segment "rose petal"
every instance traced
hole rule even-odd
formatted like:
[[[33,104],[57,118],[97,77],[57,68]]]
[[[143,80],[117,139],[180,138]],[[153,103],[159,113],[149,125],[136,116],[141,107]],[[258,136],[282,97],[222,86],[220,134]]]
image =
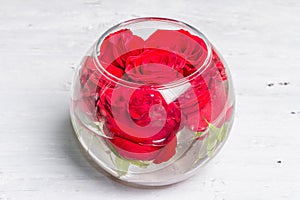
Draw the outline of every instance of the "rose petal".
[[[196,36],[192,35],[188,32],[183,30],[156,30],[145,42],[145,48],[154,48],[163,50],[170,51],[184,58],[187,62],[191,64],[188,68],[183,69],[185,73],[184,76],[188,76],[201,66],[204,62],[207,56],[207,49],[204,41],[200,38]]]
[[[177,142],[177,138],[175,137],[173,137],[167,145],[162,148],[161,149],[157,156],[155,158],[153,162],[156,164],[160,164],[160,163],[168,161],[168,160],[174,156],[176,152]]]
[[[130,140],[114,136],[114,138],[109,140],[108,140],[122,157],[127,158],[125,159],[141,160],[145,161],[154,159],[158,153],[160,149],[160,147],[153,146],[149,145],[143,145],[136,143],[130,141]]]
[[[101,44],[100,49],[100,53],[98,57],[99,60],[105,69],[106,68],[111,65],[112,65],[121,69],[125,69],[125,63],[128,57],[131,56],[139,54],[143,51],[144,43],[143,39],[135,35],[133,35],[131,31],[127,29],[123,29],[119,31],[118,31],[107,36]],[[114,75],[114,70],[110,72]]]

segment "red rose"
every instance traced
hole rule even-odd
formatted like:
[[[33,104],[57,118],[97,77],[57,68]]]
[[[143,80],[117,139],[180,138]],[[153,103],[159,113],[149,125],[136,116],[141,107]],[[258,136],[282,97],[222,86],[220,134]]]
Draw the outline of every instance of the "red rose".
[[[195,78],[190,81],[191,88],[187,91],[180,97],[182,102],[184,102],[182,111],[184,116],[186,117],[187,124],[192,130],[199,131],[205,131],[209,123],[214,123],[217,119],[219,117],[221,121],[217,124],[223,125],[225,118],[223,115],[224,109],[227,102],[227,89],[224,80],[228,79],[227,78],[224,66],[220,59],[213,49],[212,60],[207,69],[203,73],[203,75],[199,75]]]
[[[120,155],[128,159],[153,160],[157,163],[166,161],[175,154],[175,149],[170,149],[176,142],[176,134],[179,128],[181,115],[178,104],[175,102],[168,104],[165,101],[162,95],[157,91],[146,86],[135,90],[121,86],[117,86],[117,87],[109,91],[104,100],[98,103],[105,105],[107,113],[106,118],[106,134],[109,136],[114,136],[109,141],[117,150]],[[165,153],[161,154],[162,150]]]
[[[108,79],[99,72],[96,66],[95,60],[91,57],[90,56],[86,56],[82,62],[81,64],[81,68],[79,71],[79,75],[80,79],[79,80],[81,88],[81,92],[80,96],[74,103],[79,107],[80,107],[81,112],[82,112],[89,116],[94,120],[99,119],[102,117],[101,112],[99,112],[99,107],[97,107],[97,103],[99,100],[99,93],[101,93],[104,87],[105,88],[109,88],[113,87],[113,83],[112,85],[109,79]]]
[[[150,48],[155,48],[172,52],[178,55],[186,60],[188,64],[184,66],[183,71],[183,76],[187,76],[191,74],[197,70],[204,62],[207,56],[207,49],[204,41],[200,38],[196,36],[192,35],[188,32],[184,30],[157,30],[147,39],[145,43],[145,47]]]
[[[212,50],[212,60],[209,64],[207,68],[205,73],[202,75],[208,78],[220,80],[218,81],[225,81],[227,78],[226,71],[225,73],[225,68],[223,62],[219,57],[215,49],[213,47]]]
[[[94,97],[98,95],[99,89],[98,82],[103,79],[100,78],[101,74],[97,71],[96,66],[92,58],[88,56],[83,59],[83,60],[81,64],[81,67],[79,71],[79,79],[77,84],[79,84],[81,88],[80,89],[80,93],[74,102],[74,105],[76,105],[76,108],[80,109],[80,112],[85,113],[85,115],[89,116],[92,120],[97,120],[97,112],[95,108],[97,99]]]
[[[195,72],[204,62],[207,56],[207,49],[203,40],[183,30],[159,30],[155,32],[145,41],[139,37],[132,34],[130,30],[124,29],[107,36],[101,44],[98,58],[101,64],[110,74],[128,81],[146,85],[135,89],[114,83],[101,74],[97,69],[94,59],[88,56],[80,69],[80,80],[82,96],[79,104],[83,112],[90,113],[99,120],[106,119],[103,128],[105,133],[108,137],[107,142],[111,144],[123,158],[138,160],[151,160],[155,163],[160,163],[169,160],[176,152],[177,141],[176,134],[184,125],[195,131],[205,131],[209,122],[214,122],[222,112],[227,100],[225,84],[226,76],[225,69],[222,62],[213,49],[212,56],[212,61],[204,73],[189,80],[190,88],[176,99],[167,100],[161,92],[151,87],[157,84],[164,84],[178,80],[188,76]]]
[[[223,79],[223,81],[227,79],[227,74],[226,76],[225,68],[223,62],[225,61],[221,61],[221,60],[216,52],[217,51],[213,48],[212,54],[213,56],[213,62],[212,62],[218,70],[219,74],[218,74],[221,79],[222,81]]]
[[[125,70],[126,74],[131,81],[136,82],[147,84],[165,84],[182,78],[182,72],[187,62],[183,58],[176,54],[169,51],[158,49],[145,49],[140,55],[134,56],[129,57],[126,62],[126,66]]]
[[[208,87],[209,87],[207,82],[203,79],[204,78],[200,75],[196,77],[191,81],[190,82],[190,87],[186,92],[182,94],[179,98],[181,105],[182,112],[186,120],[187,125],[191,130],[196,131],[205,131],[208,125],[207,121],[211,121],[211,111],[210,107],[211,101],[211,92]]]
[[[96,67],[96,65],[92,57],[86,56],[83,60],[81,66],[81,68],[79,72],[81,88],[82,88],[81,91],[82,95],[86,97],[91,96],[95,96],[97,92],[97,89],[98,83],[100,80],[101,75],[98,71]]]
[[[144,43],[143,39],[135,35],[133,35],[131,31],[127,29],[123,29],[107,36],[101,44],[100,49],[100,53],[98,57],[101,64],[108,72],[117,77],[122,77],[124,73],[125,65],[127,58],[130,56],[138,55],[143,51]]]

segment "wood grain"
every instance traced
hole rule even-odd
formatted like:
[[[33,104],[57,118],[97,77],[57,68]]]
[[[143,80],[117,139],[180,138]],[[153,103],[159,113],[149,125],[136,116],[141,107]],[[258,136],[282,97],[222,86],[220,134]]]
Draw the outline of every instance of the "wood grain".
[[[119,1],[77,0],[69,1],[9,0],[0,0],[0,183],[0,200],[24,199],[141,199],[145,200],[166,199],[258,200],[281,199],[296,200],[300,199],[300,133],[300,69],[298,60],[300,49],[300,2],[296,0],[236,1],[232,0],[194,1],[163,1],[159,0],[147,1]],[[69,121],[69,91],[74,69],[84,54],[101,33],[114,24],[132,18],[143,16],[158,16],[179,19],[198,27],[212,42],[224,56],[231,70],[237,97],[237,108],[235,124],[228,141],[221,153],[200,171],[198,175],[182,183],[167,187],[149,189],[129,187],[115,181],[95,165],[81,149],[76,139]]]

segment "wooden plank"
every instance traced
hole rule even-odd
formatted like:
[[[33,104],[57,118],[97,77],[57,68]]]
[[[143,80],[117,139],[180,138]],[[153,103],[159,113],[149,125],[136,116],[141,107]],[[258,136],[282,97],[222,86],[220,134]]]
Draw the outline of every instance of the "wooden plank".
[[[187,1],[130,1],[126,0],[120,1],[76,0],[72,1],[2,0],[0,10],[0,200],[22,199],[133,199],[208,199],[221,200],[300,199],[300,150],[300,78],[299,56],[300,48],[300,4],[298,0],[278,1],[237,1],[229,0],[201,1],[197,0]],[[148,189],[128,187],[115,181],[92,162],[86,154],[81,150],[69,121],[69,91],[74,69],[84,54],[101,33],[114,24],[127,19],[142,16],[161,16],[179,19],[192,24],[200,29],[217,47],[224,56],[231,69],[237,96],[237,105],[236,120],[230,137],[222,152],[194,177],[182,183],[167,187]]]

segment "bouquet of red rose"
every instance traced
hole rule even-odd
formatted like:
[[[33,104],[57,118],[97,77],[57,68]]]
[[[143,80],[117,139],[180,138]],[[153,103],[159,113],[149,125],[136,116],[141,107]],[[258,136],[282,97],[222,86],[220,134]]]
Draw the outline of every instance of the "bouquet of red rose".
[[[190,164],[186,171],[192,169],[195,164],[209,156],[213,155],[219,144],[226,138],[232,115],[233,104],[229,88],[228,76],[223,63],[214,47],[203,38],[182,29],[174,30],[155,30],[149,37],[136,35],[129,29],[123,29],[110,33],[99,42],[93,54],[85,57],[78,71],[73,99],[74,121],[90,133],[98,138],[104,149],[110,156],[112,164],[119,176],[127,174],[131,165],[144,169],[161,165],[166,166],[181,160],[188,162],[185,159],[193,147],[193,156],[189,155]]]

